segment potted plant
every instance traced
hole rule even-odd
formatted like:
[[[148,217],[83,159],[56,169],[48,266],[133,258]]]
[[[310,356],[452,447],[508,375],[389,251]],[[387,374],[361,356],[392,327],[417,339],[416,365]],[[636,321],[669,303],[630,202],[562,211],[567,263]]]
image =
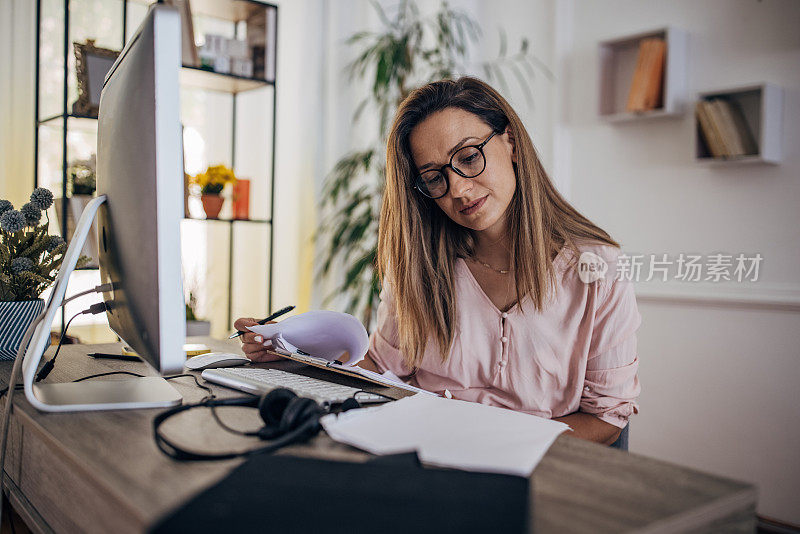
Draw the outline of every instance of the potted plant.
[[[206,336],[210,335],[210,321],[198,319],[196,314],[197,306],[197,299],[194,293],[190,290],[188,300],[185,305],[186,309],[186,336]]]
[[[237,181],[234,173],[231,169],[223,165],[213,165],[208,167],[204,173],[200,173],[192,177],[192,183],[200,188],[202,204],[207,218],[212,219],[217,219],[225,199],[221,195],[223,190],[227,184],[233,184]]]
[[[66,243],[62,237],[48,235],[49,219],[40,224],[42,215],[53,203],[53,193],[44,188],[36,188],[30,197],[30,201],[17,211],[9,200],[0,200],[0,360],[11,360],[15,358],[20,343],[31,322],[44,309],[44,302],[40,297],[41,293],[53,283],[67,248]],[[77,266],[83,266],[89,259],[82,255]]]
[[[69,241],[72,237],[76,224],[88,203],[93,199],[96,189],[96,156],[92,155],[91,159],[74,161],[67,171],[67,229],[66,236]],[[97,238],[98,233],[96,220],[92,222],[92,228],[87,237],[82,253],[90,259],[86,266],[95,267],[99,266],[99,252]],[[56,199],[54,204],[58,218],[62,221],[62,199]]]

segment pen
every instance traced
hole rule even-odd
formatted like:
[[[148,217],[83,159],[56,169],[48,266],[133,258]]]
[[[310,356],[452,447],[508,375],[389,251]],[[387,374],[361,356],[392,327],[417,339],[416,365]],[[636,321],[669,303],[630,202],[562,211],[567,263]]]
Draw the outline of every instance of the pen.
[[[99,359],[112,359],[130,361],[136,361],[140,362],[142,361],[140,357],[131,355],[112,354],[102,353],[89,353],[88,356]]]
[[[263,325],[276,318],[287,313],[295,308],[292,304],[291,306],[287,306],[270,315],[266,318],[258,322],[259,325]],[[247,331],[238,331],[229,337],[229,339],[233,339],[247,333]]]

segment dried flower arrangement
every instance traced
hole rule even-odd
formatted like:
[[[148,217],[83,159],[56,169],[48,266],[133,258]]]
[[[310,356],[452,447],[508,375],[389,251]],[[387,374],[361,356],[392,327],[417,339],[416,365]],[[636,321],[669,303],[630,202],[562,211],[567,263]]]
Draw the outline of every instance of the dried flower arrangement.
[[[32,193],[29,201],[17,211],[9,200],[0,200],[0,301],[25,301],[38,299],[40,294],[52,284],[63,260],[67,245],[62,237],[49,235],[49,217],[46,210],[53,204],[53,193],[46,188],[37,188]],[[78,262],[79,267],[87,263],[88,259],[83,255]],[[46,221],[40,224],[44,212]]]

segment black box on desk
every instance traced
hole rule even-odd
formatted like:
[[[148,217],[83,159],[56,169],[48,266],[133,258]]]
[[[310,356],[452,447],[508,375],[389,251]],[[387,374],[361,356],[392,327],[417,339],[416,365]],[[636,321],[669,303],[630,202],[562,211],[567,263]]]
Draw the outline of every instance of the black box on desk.
[[[445,532],[528,532],[531,513],[529,479],[515,476],[421,467],[414,453],[406,455],[381,457],[366,463],[337,462],[280,455],[257,455],[238,467],[228,476],[159,522],[153,529],[153,533],[246,531],[275,532],[376,533]]]

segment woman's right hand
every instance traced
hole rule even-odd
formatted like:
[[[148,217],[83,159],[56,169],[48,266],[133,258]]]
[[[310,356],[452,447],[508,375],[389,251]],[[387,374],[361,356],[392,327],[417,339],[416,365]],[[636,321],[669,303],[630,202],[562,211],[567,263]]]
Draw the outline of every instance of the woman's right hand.
[[[238,318],[234,324],[234,328],[238,331],[243,331],[247,332],[238,338],[243,342],[242,349],[246,357],[255,362],[263,362],[274,361],[282,359],[280,356],[267,352],[267,348],[272,348],[271,340],[265,340],[262,336],[248,330],[248,326],[258,325],[258,321],[252,318]],[[271,320],[268,324],[276,322]]]

